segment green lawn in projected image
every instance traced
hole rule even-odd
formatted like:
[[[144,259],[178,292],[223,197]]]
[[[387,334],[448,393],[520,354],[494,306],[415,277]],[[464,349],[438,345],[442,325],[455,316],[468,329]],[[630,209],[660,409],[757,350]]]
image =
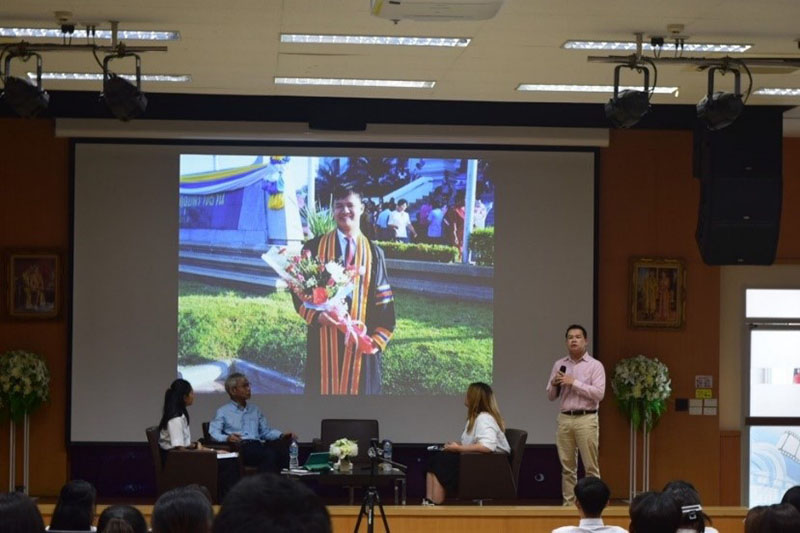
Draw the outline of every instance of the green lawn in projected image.
[[[492,304],[448,300],[395,290],[397,324],[395,333],[383,358],[383,392],[394,395],[461,394],[472,381],[492,382],[493,314]],[[305,324],[294,311],[290,295],[286,292],[263,294],[217,287],[198,282],[181,280],[179,284],[178,365],[188,365],[235,359],[242,359],[302,380],[305,357]]]

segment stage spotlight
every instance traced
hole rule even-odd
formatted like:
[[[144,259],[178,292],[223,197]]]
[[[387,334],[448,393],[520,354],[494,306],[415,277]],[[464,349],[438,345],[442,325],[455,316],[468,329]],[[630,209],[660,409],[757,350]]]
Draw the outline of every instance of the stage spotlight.
[[[143,114],[147,106],[147,98],[141,91],[141,69],[139,56],[134,54],[126,54],[122,55],[113,55],[105,57],[103,63],[103,91],[100,95],[114,116],[123,121],[128,121]],[[136,63],[136,85],[129,81],[109,71],[108,63],[113,59],[129,55],[135,57]]]
[[[48,108],[49,100],[49,94],[42,90],[41,76],[42,72],[42,57],[35,53],[31,53],[24,57],[35,56],[37,61],[37,84],[33,85],[25,79],[9,76],[10,61],[15,55],[11,54],[5,59],[3,80],[4,88],[2,97],[7,103],[19,116],[28,118],[37,116]]]
[[[710,67],[708,73],[708,85],[707,94],[696,106],[698,119],[704,121],[709,130],[717,130],[727,127],[735,121],[745,107],[740,90],[740,72],[736,69],[717,67]],[[734,75],[734,93],[728,93],[714,90],[714,75],[717,70],[721,70],[723,74],[731,71]]]
[[[649,70],[645,65],[618,65],[614,71],[614,95],[605,105],[605,115],[615,127],[628,128],[636,124],[650,110]],[[642,71],[644,75],[643,91],[627,89],[619,92],[619,81],[620,71],[622,67]]]

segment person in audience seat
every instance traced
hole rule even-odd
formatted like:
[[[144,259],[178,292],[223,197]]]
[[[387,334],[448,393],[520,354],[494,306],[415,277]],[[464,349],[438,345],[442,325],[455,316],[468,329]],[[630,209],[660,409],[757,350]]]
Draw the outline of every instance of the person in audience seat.
[[[72,480],[65,484],[61,490],[50,522],[49,531],[97,531],[94,527],[96,492],[94,487],[88,482],[81,480]]]
[[[616,526],[604,524],[601,516],[610,499],[610,491],[607,485],[599,477],[587,476],[578,481],[574,489],[576,503],[580,516],[579,526],[566,526],[555,529],[552,533],[587,533],[591,532],[604,533],[627,533],[626,529]]]
[[[782,499],[781,503],[785,504],[787,503],[793,505],[800,512],[800,484],[787,490]]]
[[[210,533],[213,519],[213,509],[206,495],[192,487],[183,487],[168,491],[161,495],[153,508],[151,523],[152,533]]]
[[[468,388],[465,399],[467,410],[467,420],[465,429],[461,437],[461,442],[450,442],[445,445],[443,451],[437,453],[430,459],[426,476],[426,496],[423,500],[422,505],[437,505],[443,503],[447,492],[455,491],[458,485],[460,452],[469,452],[491,453],[497,451],[510,454],[510,447],[505,435],[505,426],[492,390],[488,383],[474,382]]]
[[[646,492],[636,496],[631,503],[629,511],[630,518],[629,533],[676,533],[681,524],[681,506],[672,494],[665,492]]]
[[[134,533],[147,533],[147,524],[145,519],[141,512],[135,507],[128,505],[111,505],[104,510],[99,516],[97,528],[100,533],[121,533],[125,532]]]
[[[786,503],[773,505],[753,507],[748,513],[745,520],[745,533],[792,533],[800,531],[800,512],[793,505]]]
[[[682,514],[682,521],[677,533],[719,533],[715,528],[705,525],[712,522],[711,518],[703,511],[699,495],[694,486],[688,482],[679,480],[667,483],[664,488],[664,492],[669,492],[678,502],[681,506]]]
[[[225,500],[214,522],[213,533],[332,533],[332,527],[329,514],[325,506],[316,494],[299,481],[270,474],[260,474],[253,476],[248,476],[235,486]]]
[[[36,505],[32,499],[22,493],[14,492],[12,493],[0,493],[0,533],[42,533],[45,529],[43,519]]]

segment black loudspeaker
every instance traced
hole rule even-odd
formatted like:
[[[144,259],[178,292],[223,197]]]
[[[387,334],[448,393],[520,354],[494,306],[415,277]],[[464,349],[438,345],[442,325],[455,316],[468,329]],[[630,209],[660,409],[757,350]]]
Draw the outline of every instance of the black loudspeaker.
[[[782,113],[773,110],[761,112],[757,110],[741,116],[733,125],[721,130],[711,132],[703,127],[696,128],[694,140],[694,175],[701,180],[701,192],[696,237],[703,261],[712,265],[736,265],[740,264],[765,265],[773,263],[777,249],[782,201]]]

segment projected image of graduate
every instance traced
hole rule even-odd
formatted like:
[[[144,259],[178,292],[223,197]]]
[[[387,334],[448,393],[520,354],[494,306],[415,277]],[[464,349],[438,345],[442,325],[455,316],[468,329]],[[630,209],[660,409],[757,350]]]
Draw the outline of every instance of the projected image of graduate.
[[[220,391],[226,375],[237,370],[248,374],[254,394],[356,395],[361,394],[423,395],[458,394],[472,381],[491,381],[493,362],[494,187],[488,163],[479,160],[370,157],[241,156],[185,154],[181,156],[179,266],[178,371],[198,393]],[[267,263],[260,257],[280,252],[280,261]]]

